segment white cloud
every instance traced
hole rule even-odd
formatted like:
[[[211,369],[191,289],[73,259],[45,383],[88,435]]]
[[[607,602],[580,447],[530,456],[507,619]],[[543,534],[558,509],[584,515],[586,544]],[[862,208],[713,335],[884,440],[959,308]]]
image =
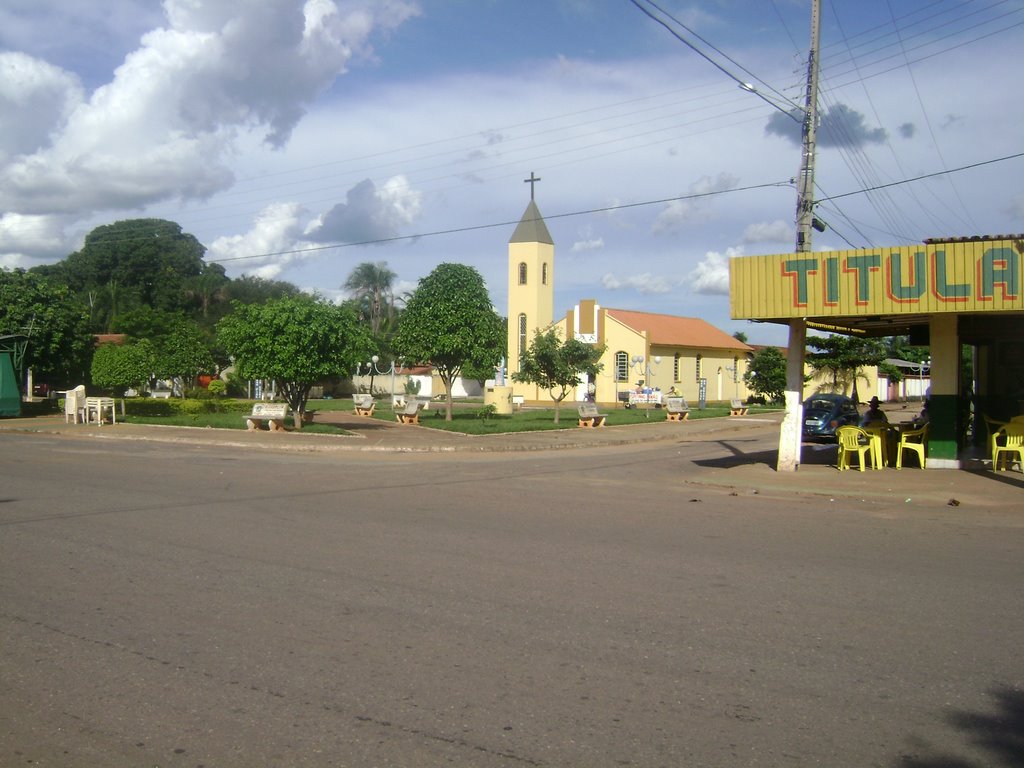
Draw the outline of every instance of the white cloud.
[[[752,224],[746,227],[743,234],[743,242],[747,244],[762,243],[780,243],[794,241],[794,226],[782,220],[776,220],[771,222],[763,222]]]
[[[599,250],[604,248],[604,239],[600,237],[596,238],[592,238],[575,242],[571,247],[571,252],[583,252],[595,250]]]
[[[700,197],[730,190],[739,184],[739,177],[726,173],[719,173],[717,177],[703,176],[689,186],[688,196],[699,196],[695,198],[671,201],[657,216],[652,227],[652,234],[665,234],[677,231],[682,224],[705,219],[708,215]]]
[[[46,142],[28,145],[24,131],[3,134],[0,198],[0,209],[26,214],[72,212],[81,217],[98,210],[139,208],[160,200],[204,198],[231,185],[234,178],[225,163],[239,134],[258,130],[272,146],[283,146],[308,105],[345,71],[352,57],[370,55],[369,37],[376,29],[391,29],[417,13],[414,3],[403,0],[348,2],[342,10],[331,0],[308,0],[303,8],[291,0],[264,0],[246,3],[242,14],[235,0],[164,0],[167,25],[148,32],[117,69],[112,80],[81,101],[76,95],[74,77],[24,57],[13,62],[21,64],[20,91],[38,95],[16,106],[13,123],[49,121],[53,130]],[[33,109],[41,102],[46,107],[37,118]]]
[[[620,278],[611,273],[606,273],[601,279],[603,287],[609,290],[617,290],[621,288],[627,288],[644,295],[669,293],[672,289],[672,284],[667,278],[646,273]]]
[[[411,189],[406,179],[400,175],[388,180],[379,190],[370,179],[365,179],[347,192],[346,203],[337,204],[310,225],[305,234],[308,239],[318,242],[362,243],[383,240],[399,236],[403,227],[412,223],[417,217],[421,208],[421,193]]]
[[[691,289],[694,293],[710,295],[729,295],[729,275],[728,260],[733,257],[743,255],[743,250],[739,248],[728,248],[725,255],[717,252],[707,252],[704,259],[689,275],[689,281]]]
[[[0,119],[0,164],[13,156],[33,153],[44,145],[50,132],[61,128],[72,111],[83,99],[82,85],[74,75],[30,56],[15,52],[0,52],[0,115],[17,116],[16,119]]]
[[[303,255],[280,253],[301,248],[302,221],[305,215],[302,207],[294,203],[277,203],[264,208],[256,218],[250,231],[242,235],[218,237],[209,247],[205,258],[210,261],[223,261],[226,268],[231,272],[244,273],[268,279],[276,278],[286,264]]]
[[[0,216],[0,243],[3,250],[0,256],[7,267],[26,267],[31,266],[27,261],[44,258],[54,251],[70,250],[61,217],[24,215],[13,213],[7,213]]]

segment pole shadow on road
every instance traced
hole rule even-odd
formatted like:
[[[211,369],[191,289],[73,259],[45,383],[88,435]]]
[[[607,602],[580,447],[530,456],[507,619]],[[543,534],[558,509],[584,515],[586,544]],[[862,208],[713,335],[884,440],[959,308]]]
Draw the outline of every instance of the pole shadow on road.
[[[969,712],[963,711],[955,712],[947,717],[950,725],[963,733],[974,746],[984,751],[986,755],[982,761],[964,758],[950,754],[936,754],[926,757],[902,754],[893,764],[898,768],[994,768],[998,766],[1012,768],[1024,765],[1024,691],[1006,686],[1002,686],[988,692],[996,705],[994,713]]]
[[[753,440],[718,440],[713,441],[729,452],[729,455],[707,459],[696,459],[693,463],[703,467],[724,469],[757,464],[765,464],[774,468],[777,463],[778,449],[751,451],[744,450],[744,443],[758,443]],[[837,444],[804,444],[801,454],[801,463],[809,465],[834,466],[837,460]]]

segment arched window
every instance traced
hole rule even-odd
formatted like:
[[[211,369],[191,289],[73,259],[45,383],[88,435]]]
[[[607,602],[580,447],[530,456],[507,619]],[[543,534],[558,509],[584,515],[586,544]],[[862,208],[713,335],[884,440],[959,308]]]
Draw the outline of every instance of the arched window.
[[[518,285],[527,285],[527,266],[525,262],[520,262],[518,269]]]
[[[616,381],[628,381],[629,369],[629,355],[624,351],[620,351],[615,353],[615,367],[614,372]]]
[[[548,280],[548,265],[546,262],[542,264],[542,284],[547,286]]]
[[[523,357],[527,349],[527,318],[525,313],[523,313],[518,316],[518,359],[520,362],[520,366]]]

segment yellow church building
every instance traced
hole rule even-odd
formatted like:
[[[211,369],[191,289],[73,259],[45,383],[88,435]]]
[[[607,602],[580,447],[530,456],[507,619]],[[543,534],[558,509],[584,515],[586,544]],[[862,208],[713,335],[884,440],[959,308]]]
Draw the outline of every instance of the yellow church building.
[[[537,333],[556,327],[562,336],[605,347],[601,370],[594,381],[583,379],[567,400],[583,401],[591,393],[598,404],[613,405],[627,400],[629,391],[640,390],[663,396],[673,390],[691,403],[745,399],[749,393],[743,381],[752,348],[701,319],[603,307],[590,299],[582,300],[556,320],[554,313],[555,245],[535,202],[531,199],[508,244],[508,353],[506,386],[511,387],[513,397],[528,404],[551,404],[550,394],[534,385],[515,382],[513,377],[520,369],[520,360]]]

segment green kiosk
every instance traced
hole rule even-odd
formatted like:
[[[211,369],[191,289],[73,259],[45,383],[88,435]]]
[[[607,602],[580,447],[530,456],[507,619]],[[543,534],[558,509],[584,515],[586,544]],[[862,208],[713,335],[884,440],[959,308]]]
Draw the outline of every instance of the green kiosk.
[[[0,336],[0,417],[17,417],[21,415],[21,399],[18,376],[15,371],[20,371],[28,338],[20,334]]]

